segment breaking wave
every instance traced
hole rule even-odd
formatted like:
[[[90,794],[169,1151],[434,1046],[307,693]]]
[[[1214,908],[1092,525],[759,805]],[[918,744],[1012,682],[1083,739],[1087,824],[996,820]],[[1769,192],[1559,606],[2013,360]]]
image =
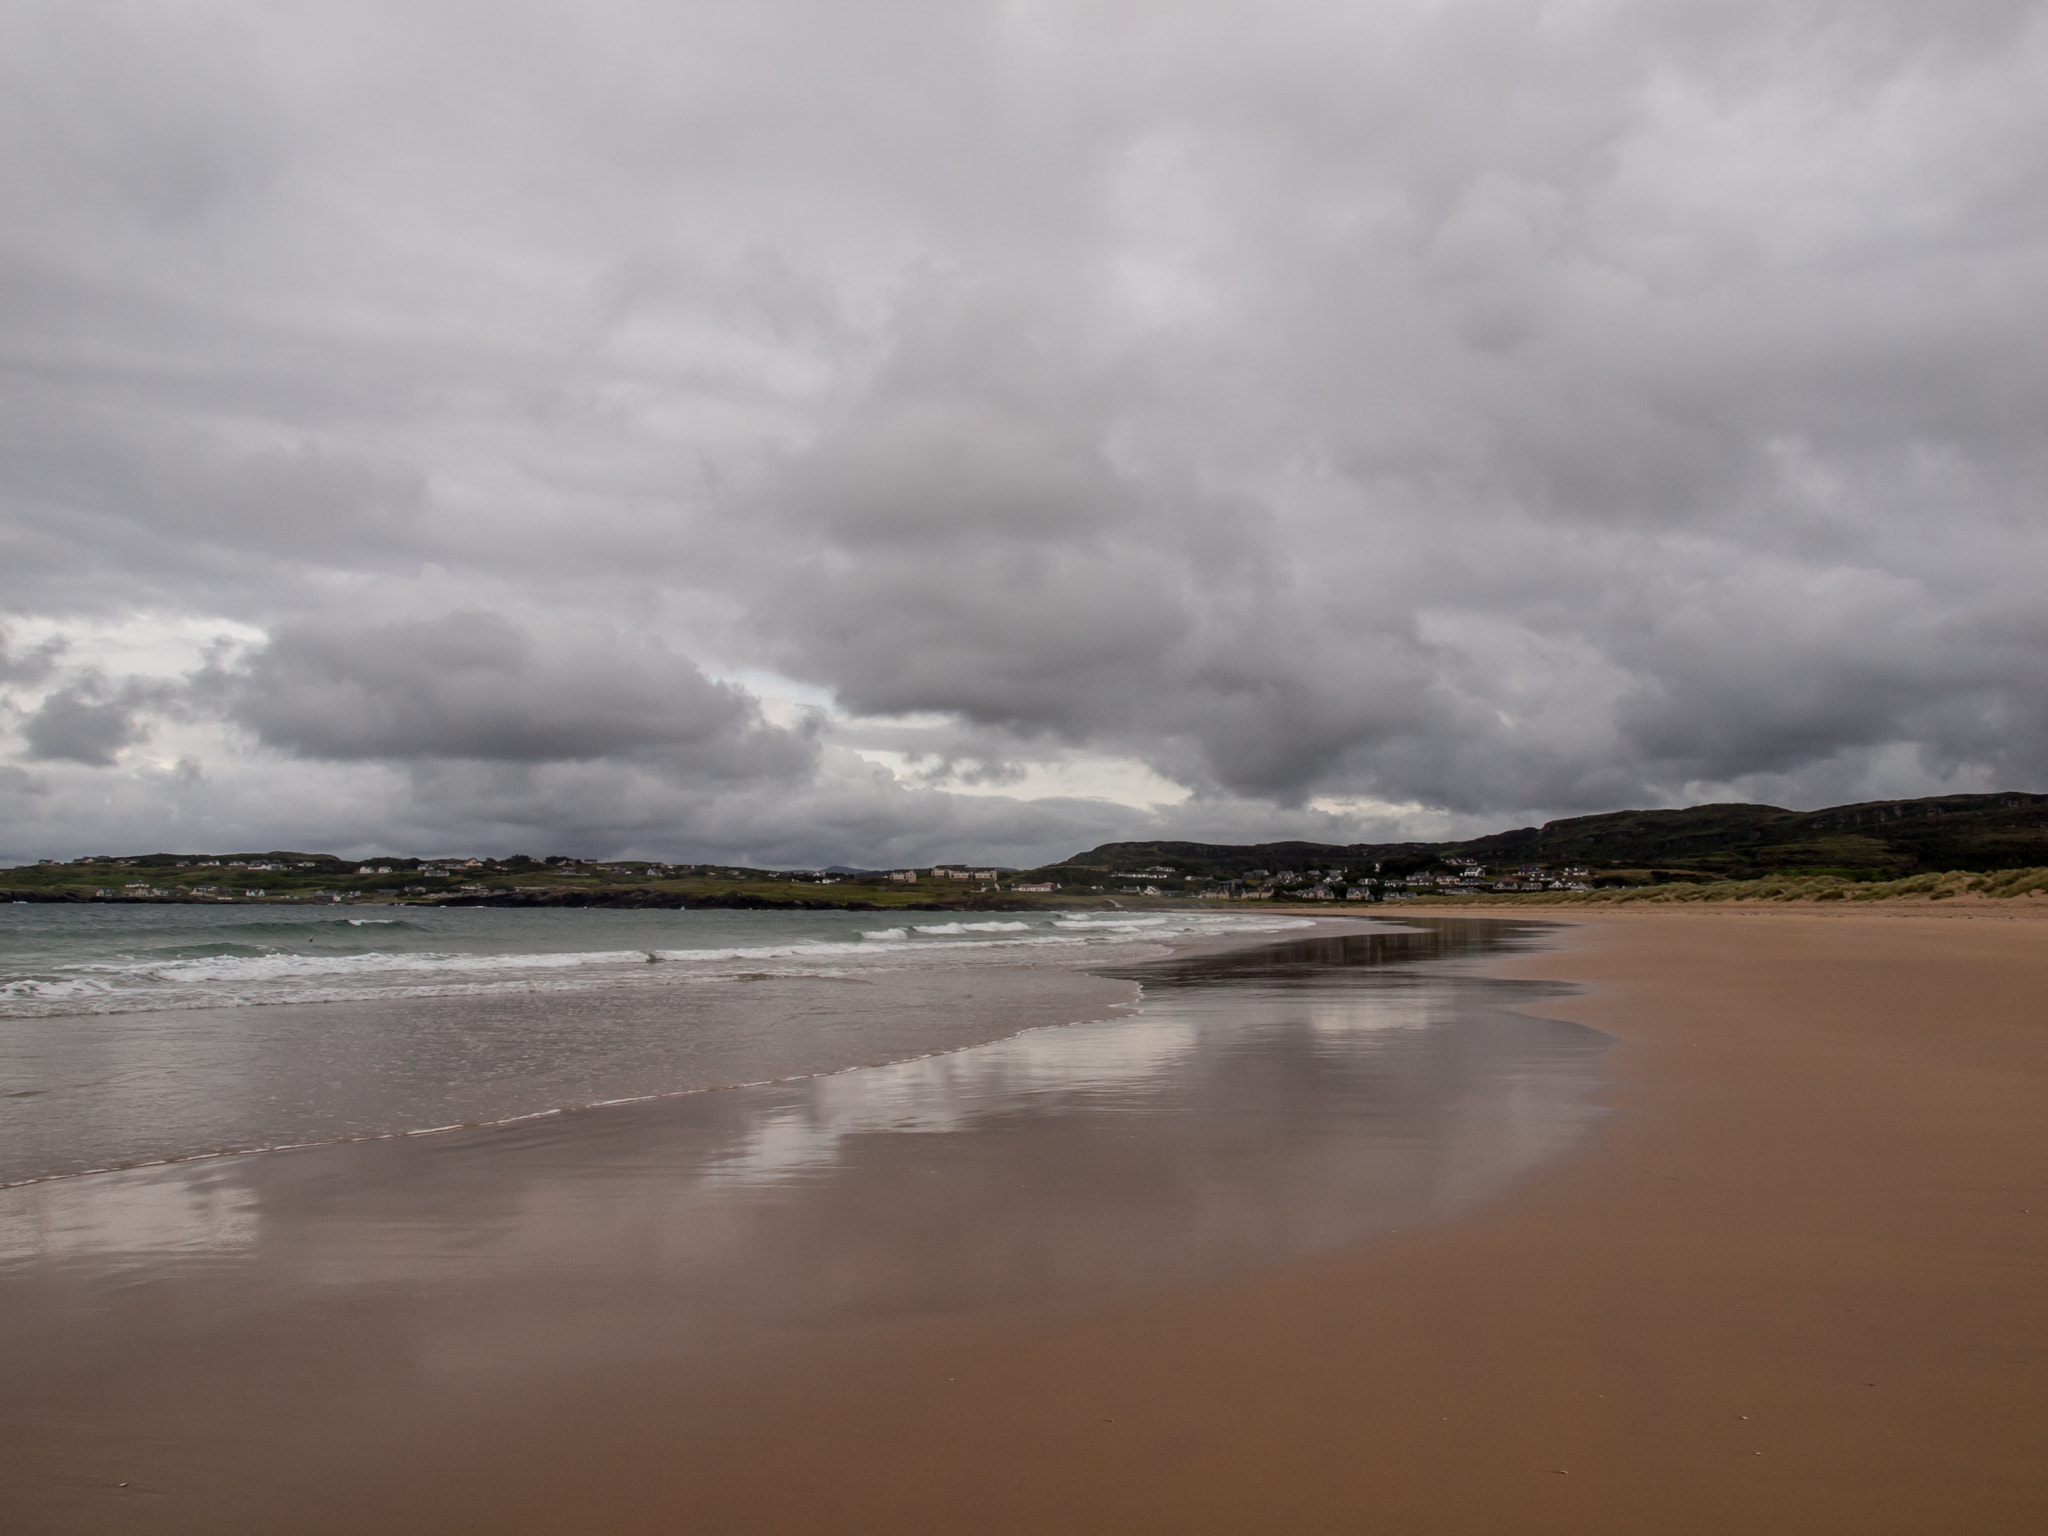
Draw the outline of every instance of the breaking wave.
[[[737,974],[838,975],[865,969],[998,959],[1007,954],[1190,936],[1269,932],[1305,926],[1310,920],[1293,916],[1202,912],[1035,915],[860,928],[857,914],[496,914],[483,910],[439,912],[406,918],[314,918],[234,922],[144,909],[141,916],[93,914],[66,927],[62,918],[0,934],[0,1017],[18,1017],[603,988],[687,985]]]

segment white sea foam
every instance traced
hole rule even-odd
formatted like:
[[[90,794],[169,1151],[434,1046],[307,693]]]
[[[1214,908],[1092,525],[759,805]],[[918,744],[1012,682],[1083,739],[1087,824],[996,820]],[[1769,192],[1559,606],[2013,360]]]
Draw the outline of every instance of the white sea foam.
[[[78,976],[63,978],[25,977],[0,985],[0,998],[49,999],[84,998],[112,992],[111,984],[96,978]]]
[[[112,955],[96,941],[89,956],[30,958],[0,984],[0,1016],[24,1017],[290,1003],[472,995],[502,991],[580,991],[611,986],[662,986],[723,979],[734,972],[803,975],[849,974],[847,968],[928,964],[951,954],[963,962],[1019,951],[1306,927],[1306,918],[1194,911],[1139,915],[1113,912],[965,919],[865,930],[840,926],[771,942],[677,945],[660,939],[719,935],[721,926],[678,913],[632,948],[535,948],[531,940],[545,935],[627,937],[630,932],[598,922],[571,928],[522,918],[490,928],[422,913],[418,920],[358,918],[202,924],[189,913],[142,914],[122,936],[130,952]],[[331,954],[337,935],[373,925],[390,931],[373,950]],[[763,938],[775,930],[727,923],[723,927]],[[191,954],[193,948],[236,952]]]

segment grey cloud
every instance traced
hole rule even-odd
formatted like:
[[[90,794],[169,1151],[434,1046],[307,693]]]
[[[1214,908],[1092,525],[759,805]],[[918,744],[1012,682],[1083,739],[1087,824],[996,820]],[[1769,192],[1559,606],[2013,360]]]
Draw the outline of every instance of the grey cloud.
[[[548,634],[489,611],[457,611],[416,620],[329,618],[286,626],[252,654],[201,675],[199,687],[264,744],[303,756],[346,761],[460,758],[526,763],[634,756],[714,781],[748,777],[784,780],[809,768],[814,749],[805,734],[770,726],[744,691],[708,680],[696,666],[655,641],[625,642],[599,626]]]
[[[17,651],[12,637],[4,628],[0,628],[0,687],[11,685],[34,685],[45,681],[55,672],[68,645],[64,636],[52,636],[25,651]]]
[[[14,140],[36,143],[43,172],[72,188],[93,187],[154,223],[175,223],[205,216],[261,190],[281,168],[284,132],[281,115],[261,83],[252,30],[223,7],[157,9],[83,0],[36,4],[11,9],[4,33],[9,66],[0,66]]]
[[[972,4],[524,6],[480,30],[463,4],[265,7],[207,0],[172,15],[54,4],[11,13],[0,187],[16,211],[0,247],[0,594],[17,613],[236,617],[272,639],[201,677],[198,696],[261,746],[361,778],[361,815],[543,842],[545,826],[623,845],[664,824],[738,857],[741,841],[862,862],[911,849],[917,816],[1019,848],[1100,828],[1318,826],[1320,797],[1485,820],[1743,794],[1837,799],[1988,783],[2040,788],[2048,758],[2038,594],[2048,567],[2048,453],[2035,418],[2048,385],[2048,117],[2038,87],[2048,28],[2042,5],[1651,0],[1622,7]],[[683,658],[821,689],[938,781],[1000,785],[1042,755],[1132,756],[1194,792],[1180,809],[1024,807],[871,776]],[[114,692],[44,706],[101,728],[36,726],[100,762],[149,715]],[[369,580],[409,580],[432,565],[492,596],[409,613],[350,606]],[[489,817],[465,812],[461,774],[489,781]],[[196,743],[223,786],[239,747]]]
[[[495,766],[479,776],[448,765],[421,765],[410,782],[410,798],[430,824],[460,825],[470,844],[499,847],[562,844],[585,849],[788,866],[839,862],[891,866],[975,855],[1020,864],[1042,862],[1112,835],[1129,821],[1121,809],[1087,801],[1021,801],[905,787],[864,764],[828,763],[795,803],[780,785],[687,783],[617,762]]]
[[[2013,308],[2026,258],[1971,228],[1995,225],[1988,190],[2039,178],[2039,150],[2015,140],[1997,171],[1964,147],[2003,130],[1924,87],[1925,70],[1952,70],[1952,88],[1991,73],[2025,7],[1973,12],[1976,34],[1909,17],[1725,30],[1696,58],[1667,53],[1704,40],[1677,8],[1650,11],[1561,61],[1590,95],[1533,92],[1528,74],[1496,102],[1457,88],[1410,120],[1404,167],[1367,133],[1348,164],[1282,163],[1293,193],[1332,196],[1341,172],[1391,210],[1356,239],[1224,242],[1208,274],[1260,324],[1176,339],[1180,376],[1156,347],[1104,357],[1064,320],[1086,302],[1019,303],[1006,334],[962,322],[954,346],[935,345],[920,314],[897,343],[913,363],[880,376],[873,417],[853,420],[861,454],[896,455],[890,528],[917,540],[877,541],[873,493],[891,474],[829,438],[787,493],[826,544],[769,617],[790,668],[835,686],[859,708],[949,710],[986,723],[1119,743],[1187,782],[1283,800],[1344,787],[1463,809],[1649,801],[1918,739],[1937,755],[1963,745],[1943,706],[1962,687],[1995,699],[1972,718],[2015,718],[2034,693],[2029,663],[1989,653],[1978,616],[2042,570],[2042,550],[2008,511],[2048,482],[2036,439],[2009,407],[2041,394],[2041,307]],[[1792,153],[1847,153],[1846,185],[1734,187],[1749,206],[1646,179],[1656,156],[1713,151],[1687,135],[1747,129],[1764,149],[1805,89],[1841,118]],[[1220,573],[1188,559],[1214,502],[1159,471],[1177,449],[1216,479],[1244,471],[1243,454],[1294,455],[1318,474],[1323,516],[1290,513],[1270,489],[1256,555]],[[1884,165],[1854,135],[1874,92],[1926,113],[1927,138]],[[1083,420],[1029,459],[976,428],[976,408],[1014,427],[1049,414],[1033,387]],[[1522,656],[1482,655],[1443,635],[1459,614],[1520,630]],[[1685,83],[1662,103],[1621,84],[1630,58]],[[938,443],[884,431],[913,392]],[[1959,553],[2004,547],[2021,557],[2011,572],[1956,568]],[[1999,766],[2025,780],[2048,769],[2038,753],[2004,752]],[[1890,202],[1912,186],[1924,222],[1907,228]],[[805,487],[819,477],[839,504],[819,517]],[[1990,287],[1941,283],[1943,269],[1982,273]],[[1777,227],[1737,228],[1776,198]],[[1216,378],[1242,381],[1242,400],[1215,399]],[[1757,79],[1715,75],[1738,54]],[[1213,194],[1229,162],[1193,174]],[[1050,363],[1025,343],[1061,338]],[[1526,38],[1550,62],[1561,42]],[[1589,656],[1560,669],[1543,651]]]
[[[143,713],[153,704],[161,706],[165,701],[164,689],[132,680],[121,687],[110,686],[104,678],[90,671],[47,695],[21,727],[31,760],[66,761],[97,767],[111,766],[125,749],[147,738],[149,729]]]

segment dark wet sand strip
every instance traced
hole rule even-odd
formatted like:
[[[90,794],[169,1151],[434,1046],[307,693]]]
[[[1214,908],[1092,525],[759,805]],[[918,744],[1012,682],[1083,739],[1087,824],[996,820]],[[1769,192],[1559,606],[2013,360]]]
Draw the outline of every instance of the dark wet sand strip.
[[[229,1361],[202,1287],[168,1286],[155,1317],[159,1337],[191,1345],[192,1392],[155,1380],[135,1419],[130,1490],[73,1489],[34,1530],[739,1531],[2034,1532],[2048,1516],[2048,926],[2023,922],[1659,912],[1616,915],[1571,932],[1566,952],[1513,961],[1514,975],[1590,980],[1596,992],[1541,1007],[1612,1032],[1613,1118],[1594,1143],[1475,1212],[1262,1269],[1094,1301],[1068,1293],[956,1315],[882,1313],[677,1356],[656,1338],[631,1348],[647,1298],[627,1295],[613,1316],[572,1284],[550,1310],[527,1290],[503,1318],[422,1319],[406,1287],[336,1286],[335,1315],[249,1313]],[[48,1475],[88,1476],[61,1441],[65,1401],[35,1403]],[[123,1364],[102,1352],[68,1384],[76,1414],[124,1385]],[[379,1389],[445,1350],[489,1356],[441,1359],[433,1390],[395,1401]],[[266,1396],[300,1415],[291,1435],[237,1435]],[[215,1459],[197,1468],[179,1457],[207,1412],[220,1416]],[[92,1299],[77,1297],[68,1327],[90,1327]],[[43,1318],[67,1327],[60,1295]]]

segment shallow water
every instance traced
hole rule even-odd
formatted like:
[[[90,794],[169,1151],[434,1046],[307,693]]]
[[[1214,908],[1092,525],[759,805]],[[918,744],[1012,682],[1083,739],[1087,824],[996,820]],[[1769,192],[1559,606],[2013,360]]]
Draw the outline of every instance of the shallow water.
[[[1075,966],[1161,952],[1161,942],[1306,927],[1301,917],[1202,913],[968,917],[916,912],[885,928],[874,914],[367,909],[350,915],[249,907],[0,907],[0,1184],[212,1153],[388,1135],[871,1064],[987,1040],[1022,1026],[1106,1014],[1132,990],[1076,974]]]
[[[631,989],[654,991],[742,974],[852,974],[994,955],[1060,954],[1118,942],[1288,930],[1308,925],[1295,915],[1212,911],[951,914],[938,912],[784,912],[475,908],[9,904],[0,905],[0,1020],[249,1006],[432,998],[555,995]]]
[[[239,1530],[226,1513],[274,1499],[287,1465],[351,1477],[421,1437],[455,1434],[642,1374],[850,1328],[1153,1292],[1268,1266],[1470,1210],[1577,1142],[1595,1121],[1603,1035],[1517,1010],[1559,989],[1482,975],[1479,964],[1535,940],[1530,925],[1422,922],[1405,931],[1341,935],[1243,952],[1124,963],[1099,986],[1145,989],[1137,1010],[881,1065],[467,1130],[82,1176],[0,1191],[0,1369],[10,1381],[11,1432],[0,1440],[0,1492],[51,1529]],[[151,1496],[108,1505],[117,1480]]]
[[[485,1282],[513,1260],[520,1272],[618,1273],[624,1243],[666,1283],[726,1293],[727,1305],[788,1315],[1115,1286],[1296,1255],[1404,1224],[1441,1219],[1493,1194],[1574,1140],[1591,1123],[1602,1035],[1516,1010],[1555,988],[1470,974],[1472,963],[1529,941],[1520,925],[1449,923],[1123,966],[1120,977],[1144,986],[1143,1005],[1127,1016],[1055,1027],[887,1064],[450,1133],[83,1177],[0,1192],[0,1260],[311,1265],[324,1282],[401,1273]],[[827,1249],[832,1273],[866,1278],[812,1295],[807,1279]]]

